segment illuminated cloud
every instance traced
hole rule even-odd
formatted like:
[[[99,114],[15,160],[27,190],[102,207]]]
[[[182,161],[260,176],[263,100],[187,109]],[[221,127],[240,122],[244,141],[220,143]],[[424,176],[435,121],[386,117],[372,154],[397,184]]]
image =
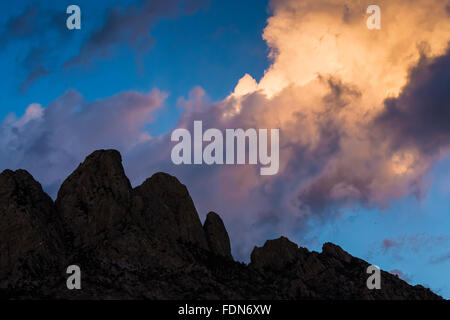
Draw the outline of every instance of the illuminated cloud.
[[[270,48],[273,62],[259,83],[247,74],[238,82],[232,94],[226,99],[200,111],[186,112],[179,125],[188,128],[194,120],[202,119],[205,126],[217,128],[280,128],[280,173],[275,177],[261,178],[252,167],[194,169],[195,175],[188,173],[192,168],[174,170],[192,186],[197,201],[202,208],[209,209],[217,196],[232,200],[219,204],[227,216],[226,220],[233,225],[232,237],[249,244],[256,241],[261,233],[277,232],[287,234],[304,230],[310,219],[324,220],[339,215],[343,208],[354,205],[385,206],[392,200],[412,193],[419,197],[427,191],[422,179],[435,160],[444,155],[449,144],[446,125],[434,126],[434,119],[439,118],[438,123],[449,123],[448,111],[450,94],[448,90],[450,23],[444,2],[436,0],[394,1],[379,1],[382,12],[382,29],[376,31],[367,29],[366,25],[368,1],[313,1],[275,0],[270,3],[274,14],[269,19],[263,36]]]
[[[225,104],[232,105],[224,112],[244,123],[252,117],[255,124],[264,127],[268,125],[281,127],[284,141],[285,170],[293,169],[302,160],[302,169],[294,173],[298,180],[299,207],[317,212],[334,203],[341,205],[353,200],[369,204],[385,205],[392,198],[402,196],[412,191],[419,195],[423,192],[420,180],[434,159],[415,144],[435,130],[431,128],[434,117],[440,117],[440,121],[447,122],[444,109],[449,103],[449,96],[444,87],[448,80],[449,69],[447,49],[450,31],[450,24],[445,5],[442,1],[397,1],[381,1],[382,27],[379,31],[368,30],[365,25],[368,1],[305,1],[271,1],[274,14],[268,21],[264,37],[271,49],[272,64],[258,85],[247,75],[240,81],[234,93]],[[440,145],[432,147],[434,155],[450,142],[446,139],[440,139]],[[383,138],[373,136],[373,129],[381,128]],[[314,170],[306,170],[311,161],[315,162]],[[255,99],[257,94],[264,94],[267,100]],[[425,114],[427,123],[416,123]],[[397,112],[398,118],[392,118],[388,111]],[[404,139],[412,143],[398,145]],[[249,115],[248,108],[259,116]],[[254,107],[248,105],[255,102],[260,105]],[[433,144],[432,137],[425,142]],[[301,176],[304,171],[310,179]],[[429,107],[430,97],[434,104]],[[394,149],[394,138],[397,142]]]

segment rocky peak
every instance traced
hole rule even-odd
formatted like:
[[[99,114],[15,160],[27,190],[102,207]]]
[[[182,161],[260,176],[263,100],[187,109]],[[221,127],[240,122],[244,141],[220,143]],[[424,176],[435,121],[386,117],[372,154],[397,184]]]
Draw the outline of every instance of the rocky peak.
[[[28,281],[35,280],[35,284],[39,283],[38,279],[43,277],[39,272],[52,270],[62,260],[63,245],[60,237],[61,231],[61,226],[52,200],[42,189],[41,185],[27,172],[23,170],[12,171],[6,170],[0,174],[0,289],[13,285],[19,281]],[[33,290],[32,285],[28,288],[22,290]]]
[[[141,204],[142,200],[151,201],[155,199],[162,204],[162,210],[149,212],[154,225],[160,230],[163,230],[168,238],[175,238],[183,242],[195,244],[201,248],[208,249],[208,246],[198,213],[185,185],[181,184],[177,178],[165,173],[157,173],[148,179],[140,186],[135,189],[135,195],[141,198]]]
[[[329,242],[322,245],[322,254],[326,255],[331,256],[347,263],[350,263],[353,257],[339,246]]]
[[[120,154],[112,150],[101,150],[93,153],[66,179],[59,192],[56,204],[44,193],[41,186],[25,171],[5,171],[0,174],[0,297],[14,298],[97,299],[143,298],[158,299],[398,299],[441,299],[429,290],[419,286],[413,287],[389,273],[382,272],[382,290],[369,290],[366,286],[368,263],[353,257],[336,245],[326,242],[321,253],[311,252],[284,238],[266,241],[264,246],[253,249],[250,266],[232,260],[229,237],[221,218],[213,212],[209,213],[203,226],[186,187],[174,177],[163,173],[157,173],[133,190],[123,170]],[[83,289],[78,292],[66,290],[64,272],[69,263],[80,265],[83,271]],[[217,259],[219,254],[230,259]]]
[[[298,246],[285,237],[281,237],[274,240],[270,240],[266,241],[263,247],[255,247],[251,255],[251,266],[259,268],[267,268],[276,270],[280,270],[289,263],[296,259],[298,250]]]
[[[91,154],[64,182],[59,190],[56,205],[57,209],[63,220],[65,226],[74,239],[74,246],[89,245],[97,242],[104,231],[114,231],[118,225],[127,221],[128,217],[127,213],[131,202],[132,187],[124,172],[120,153],[114,150],[99,150]]]
[[[27,171],[23,170],[11,171],[13,170],[4,170],[0,175],[0,196],[5,197],[11,197],[15,199],[23,201],[24,203],[29,201],[31,202],[42,201],[47,203],[47,205],[51,204],[52,200],[45,194],[41,186]]]
[[[219,215],[213,212],[208,213],[203,227],[210,250],[215,254],[231,259],[232,259],[231,250],[230,240],[227,231],[223,222]]]

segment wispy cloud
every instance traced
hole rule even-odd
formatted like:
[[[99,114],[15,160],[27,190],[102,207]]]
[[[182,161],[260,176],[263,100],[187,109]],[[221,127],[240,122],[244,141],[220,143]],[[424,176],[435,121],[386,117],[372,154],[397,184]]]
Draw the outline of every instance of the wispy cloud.
[[[430,262],[430,263],[434,264],[438,264],[449,261],[450,259],[450,253],[447,253],[447,254],[437,257],[431,259]]]
[[[83,43],[78,54],[65,63],[65,67],[90,64],[95,59],[100,59],[109,57],[113,49],[120,45],[126,45],[138,54],[147,51],[155,41],[149,33],[156,23],[165,18],[173,18],[180,14],[193,14],[207,1],[203,0],[168,0],[164,1],[146,0],[125,8],[116,7],[109,10],[107,16],[103,25],[93,32],[91,36]]]
[[[95,61],[111,57],[112,52],[120,46],[128,46],[138,57],[153,46],[154,40],[150,33],[155,24],[163,19],[175,18],[181,15],[193,14],[206,4],[208,0],[169,0],[165,1],[149,0],[139,0],[126,7],[118,6],[107,9],[105,22],[97,29],[93,31],[81,45],[78,54],[67,60],[60,61],[64,51],[64,45],[68,39],[72,38],[74,33],[67,30],[65,20],[67,16],[63,5],[60,10],[46,8],[38,3],[31,4],[20,14],[9,19],[1,29],[0,42],[0,47],[4,48],[11,44],[21,41],[31,44],[22,64],[27,74],[21,83],[19,89],[20,93],[24,93],[40,78],[62,69],[67,71],[72,67],[91,64]],[[59,55],[52,54],[60,51]]]
[[[382,253],[391,255],[398,260],[402,260],[406,256],[411,253],[417,254],[419,253],[423,254],[429,252],[433,249],[441,248],[447,246],[450,241],[450,235],[435,236],[431,236],[423,233],[407,235],[400,236],[393,238],[389,238],[383,239],[379,247]]]
[[[0,47],[5,48],[10,45],[17,42],[22,41],[30,44],[26,50],[27,52],[20,66],[24,69],[27,75],[20,85],[19,92],[25,93],[31,85],[41,78],[51,73],[49,63],[52,59],[53,55],[51,54],[53,46],[51,44],[65,40],[64,34],[65,30],[65,18],[64,11],[60,11],[41,7],[38,3],[31,4],[20,14],[9,19],[1,29],[0,43]]]

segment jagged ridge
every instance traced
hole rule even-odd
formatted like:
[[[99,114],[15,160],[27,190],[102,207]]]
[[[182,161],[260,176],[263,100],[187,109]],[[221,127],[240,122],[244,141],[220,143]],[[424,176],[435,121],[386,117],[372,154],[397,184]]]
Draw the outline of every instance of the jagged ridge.
[[[325,244],[321,253],[310,252],[285,238],[267,241],[263,247],[254,249],[251,255],[251,263],[247,265],[234,261],[231,252],[230,241],[222,219],[214,211],[208,214],[203,227],[187,188],[174,177],[164,173],[155,174],[134,190],[124,172],[119,152],[112,150],[99,150],[90,155],[62,184],[55,202],[50,199],[30,174],[23,170],[13,171],[7,170],[0,174],[0,297],[6,298],[129,299],[389,299],[441,299],[423,286],[411,286],[394,275],[382,272],[382,290],[368,290],[366,284],[368,263],[350,255],[339,247],[329,243]],[[70,264],[77,264],[82,268],[83,290],[67,291],[65,269]]]

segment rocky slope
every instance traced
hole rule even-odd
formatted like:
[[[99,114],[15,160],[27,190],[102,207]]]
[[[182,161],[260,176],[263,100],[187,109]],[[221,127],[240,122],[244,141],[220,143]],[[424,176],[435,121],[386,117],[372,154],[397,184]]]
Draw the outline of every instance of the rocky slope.
[[[441,299],[423,286],[411,286],[393,275],[382,271],[382,290],[368,290],[366,286],[368,263],[350,255],[339,247],[329,243],[324,245],[321,253],[310,252],[285,238],[267,241],[263,247],[255,247],[251,255],[251,263],[247,265],[234,261],[231,254],[230,241],[222,219],[214,212],[209,213],[203,226],[186,187],[174,177],[163,173],[155,174],[141,185],[133,189],[123,170],[120,153],[113,150],[101,150],[93,153],[70,175],[62,185],[55,203],[50,199],[30,174],[23,170],[13,171],[7,170],[0,174],[0,298],[7,299],[199,299]],[[73,264],[80,266],[82,273],[82,290],[68,290],[66,286],[66,267]]]

